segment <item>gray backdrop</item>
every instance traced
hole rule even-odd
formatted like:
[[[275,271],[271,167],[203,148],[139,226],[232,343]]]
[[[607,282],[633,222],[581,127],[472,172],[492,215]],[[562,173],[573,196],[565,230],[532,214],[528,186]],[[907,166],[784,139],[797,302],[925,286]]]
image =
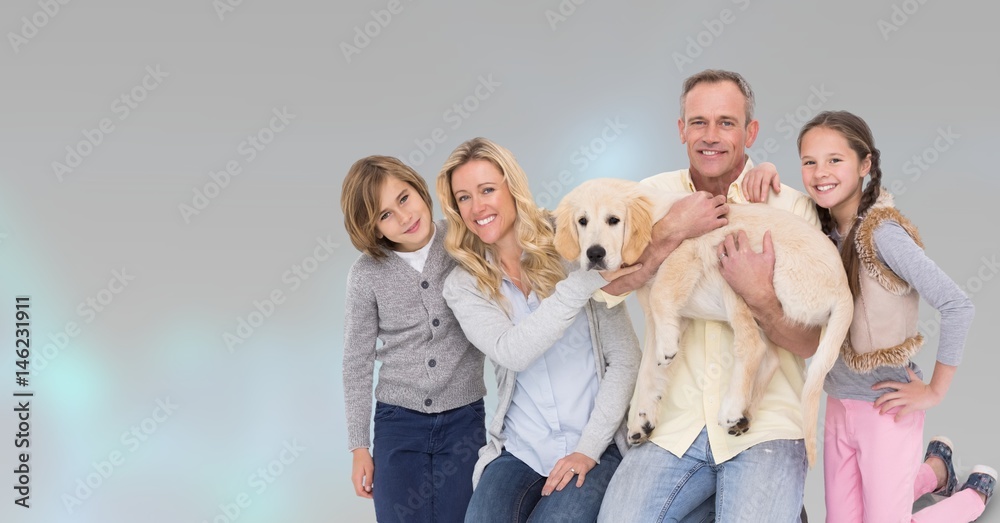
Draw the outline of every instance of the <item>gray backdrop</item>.
[[[339,207],[341,181],[352,161],[373,153],[400,156],[432,182],[448,153],[464,139],[484,135],[512,149],[529,175],[536,200],[549,207],[583,179],[609,176],[636,179],[687,165],[676,127],[680,83],[685,76],[711,66],[741,71],[756,89],[761,130],[753,156],[777,163],[784,182],[801,189],[795,142],[800,125],[821,109],[849,109],[871,124],[884,158],[885,183],[898,194],[898,204],[921,228],[929,254],[967,290],[978,308],[964,363],[946,400],[929,414],[925,437],[945,433],[955,441],[962,478],[978,462],[1000,466],[1000,452],[986,426],[997,399],[994,322],[1000,309],[1000,248],[990,207],[999,183],[989,167],[996,149],[998,63],[993,4],[932,0],[814,3],[770,0],[715,0],[697,3],[546,0],[518,5],[502,2],[190,0],[179,1],[11,0],[0,7],[7,47],[0,48],[0,281],[2,357],[0,361],[0,451],[0,521],[172,522],[372,521],[372,502],[355,497],[351,486],[340,376],[345,275],[357,255],[346,236]],[[27,387],[16,385],[15,302],[17,295],[30,295],[31,364]],[[15,506],[18,454],[19,440],[30,442],[30,510]],[[822,467],[810,471],[805,502],[814,520],[823,521]],[[936,314],[924,307],[922,327],[930,340],[917,361],[930,370],[936,348]],[[30,391],[30,436],[18,437],[17,403],[11,393]],[[1000,521],[1000,510],[990,510],[982,520]]]

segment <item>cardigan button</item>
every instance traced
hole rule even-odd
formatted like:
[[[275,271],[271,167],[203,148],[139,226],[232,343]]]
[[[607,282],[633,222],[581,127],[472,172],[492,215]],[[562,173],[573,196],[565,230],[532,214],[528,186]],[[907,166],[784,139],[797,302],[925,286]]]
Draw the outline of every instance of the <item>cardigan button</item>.
[[[427,407],[430,407],[432,403],[432,400],[428,398],[424,401],[424,405]]]
[[[424,281],[420,284],[423,289],[427,289],[429,287],[429,283],[426,281]]]
[[[428,366],[432,368],[436,366],[436,360],[434,359],[430,359],[428,362]]]
[[[432,324],[434,327],[438,327],[440,324],[440,320],[435,318],[432,322]]]

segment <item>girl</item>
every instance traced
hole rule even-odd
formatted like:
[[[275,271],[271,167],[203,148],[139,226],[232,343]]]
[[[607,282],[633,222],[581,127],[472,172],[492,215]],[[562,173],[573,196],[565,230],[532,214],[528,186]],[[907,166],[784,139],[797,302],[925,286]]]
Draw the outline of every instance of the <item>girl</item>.
[[[483,357],[466,339],[441,295],[443,280],[456,264],[444,251],[445,224],[431,221],[431,199],[425,181],[414,171],[395,158],[374,155],[355,162],[344,181],[341,202],[347,230],[355,247],[363,253],[350,269],[347,286],[343,375],[349,446],[354,454],[352,480],[357,496],[373,499],[378,521],[463,521],[472,490],[472,477],[476,450],[485,444]],[[369,425],[374,366],[376,359],[381,362],[375,395],[377,402],[374,417],[374,457],[369,452]]]
[[[444,296],[471,341],[493,361],[498,383],[498,409],[489,427],[490,443],[481,450],[474,475],[477,486],[469,506],[466,522],[555,521],[594,522],[597,516],[605,490],[626,449],[624,419],[634,386],[640,358],[637,339],[625,307],[608,308],[590,301],[591,294],[608,283],[597,271],[574,270],[557,255],[553,246],[554,229],[551,217],[533,203],[525,174],[509,151],[481,137],[461,144],[447,160],[436,182],[449,227],[444,246],[460,264],[445,282]],[[638,270],[638,266],[604,274],[609,279]]]
[[[873,521],[967,522],[978,518],[989,500],[996,481],[996,470],[978,466],[958,493],[952,460],[952,446],[946,438],[934,438],[928,447],[923,465],[916,466],[922,440],[925,410],[940,403],[948,389],[961,356],[974,311],[972,303],[948,276],[925,255],[916,227],[894,208],[892,196],[881,187],[880,155],[866,122],[851,113],[841,111],[820,113],[803,127],[798,138],[803,184],[817,206],[824,232],[839,246],[855,300],[855,317],[840,357],[824,382],[828,397],[825,422],[824,463],[827,516],[828,522]],[[920,295],[941,313],[938,359],[929,385],[922,382],[922,374],[911,359],[924,341],[916,329]],[[910,516],[914,499],[931,491],[951,497]],[[866,176],[872,179],[862,187]]]

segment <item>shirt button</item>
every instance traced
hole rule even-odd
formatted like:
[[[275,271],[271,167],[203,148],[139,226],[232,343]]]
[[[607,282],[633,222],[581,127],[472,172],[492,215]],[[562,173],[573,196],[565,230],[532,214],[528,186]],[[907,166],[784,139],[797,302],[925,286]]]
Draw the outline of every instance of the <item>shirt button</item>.
[[[434,359],[430,359],[428,362],[428,366],[433,368],[434,367],[436,366],[436,360]]]
[[[426,281],[422,281],[421,284],[420,284],[423,289],[427,289],[429,287],[429,283]]]
[[[438,327],[440,325],[440,321],[438,319],[434,319],[432,322],[432,324],[434,327]]]
[[[432,400],[428,398],[428,399],[425,400],[424,403],[425,406],[430,407],[432,403]]]

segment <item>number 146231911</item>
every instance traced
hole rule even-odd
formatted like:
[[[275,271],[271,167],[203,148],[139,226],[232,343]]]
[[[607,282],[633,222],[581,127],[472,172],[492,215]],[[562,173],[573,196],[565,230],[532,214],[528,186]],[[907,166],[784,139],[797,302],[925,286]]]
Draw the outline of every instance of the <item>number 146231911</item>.
[[[15,353],[17,357],[16,365],[20,370],[16,371],[16,383],[23,387],[28,387],[28,368],[30,352],[30,318],[29,313],[30,301],[30,297],[26,296],[19,296],[16,298],[15,329]]]

